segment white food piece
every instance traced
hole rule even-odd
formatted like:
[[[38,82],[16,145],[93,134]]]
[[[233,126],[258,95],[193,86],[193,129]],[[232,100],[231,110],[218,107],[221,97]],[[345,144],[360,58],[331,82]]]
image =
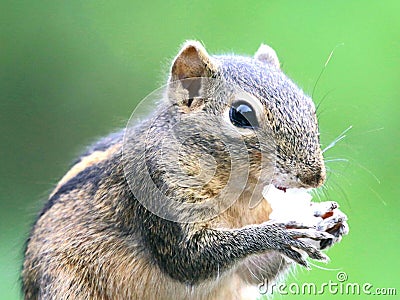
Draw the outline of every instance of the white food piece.
[[[319,223],[322,219],[321,217],[315,217],[314,214],[315,207],[312,207],[312,195],[310,194],[310,190],[304,189],[287,189],[286,192],[278,189],[274,185],[270,184],[265,187],[263,191],[263,196],[271,206],[272,212],[269,217],[271,221],[281,222],[285,224],[294,221],[308,227],[312,227]]]

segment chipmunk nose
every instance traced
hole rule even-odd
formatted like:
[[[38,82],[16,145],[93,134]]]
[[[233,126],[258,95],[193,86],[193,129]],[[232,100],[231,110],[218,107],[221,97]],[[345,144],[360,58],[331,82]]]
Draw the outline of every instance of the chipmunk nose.
[[[326,177],[326,173],[325,166],[323,165],[311,171],[310,170],[297,175],[298,180],[304,185],[307,187],[312,188],[316,188],[322,185],[325,181]]]

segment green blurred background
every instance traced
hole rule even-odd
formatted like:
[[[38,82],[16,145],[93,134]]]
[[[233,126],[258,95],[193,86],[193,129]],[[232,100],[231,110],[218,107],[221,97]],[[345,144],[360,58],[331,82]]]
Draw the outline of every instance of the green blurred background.
[[[210,53],[232,52],[252,55],[263,41],[277,50],[285,72],[310,94],[331,51],[338,45],[314,91],[314,100],[317,104],[323,99],[319,112],[322,141],[326,146],[348,127],[353,126],[345,139],[326,152],[327,164],[331,171],[327,185],[329,198],[339,201],[343,210],[349,215],[351,231],[341,244],[330,250],[331,263],[323,266],[329,270],[315,268],[311,271],[299,269],[290,281],[321,283],[336,279],[337,268],[347,273],[349,282],[370,283],[377,287],[396,287],[399,295],[399,189],[398,178],[399,164],[400,40],[399,1],[177,1],[169,3],[162,1],[4,1],[0,2],[0,122],[1,126],[0,237],[0,299],[19,299],[19,276],[23,244],[35,215],[55,183],[66,171],[70,163],[86,145],[116,128],[124,126],[137,102],[164,82],[170,61],[186,38],[202,40]],[[335,296],[323,295],[324,300]],[[353,298],[347,295],[334,298]],[[349,162],[334,161],[339,158]],[[297,296],[304,299],[312,296]]]

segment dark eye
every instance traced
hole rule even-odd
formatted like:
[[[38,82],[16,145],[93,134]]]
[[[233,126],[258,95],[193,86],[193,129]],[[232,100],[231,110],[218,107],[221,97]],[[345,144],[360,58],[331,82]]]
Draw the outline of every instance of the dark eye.
[[[242,100],[241,100],[234,102],[231,107],[229,113],[230,120],[232,124],[238,127],[247,128],[253,128],[258,127],[258,123],[257,119],[256,114],[252,106],[246,102]]]

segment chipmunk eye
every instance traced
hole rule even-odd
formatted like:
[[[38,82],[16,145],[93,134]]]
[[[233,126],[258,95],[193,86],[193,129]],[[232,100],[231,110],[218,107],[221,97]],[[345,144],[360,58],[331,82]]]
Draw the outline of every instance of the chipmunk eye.
[[[229,113],[230,120],[232,124],[238,127],[247,128],[253,128],[258,127],[258,123],[257,119],[256,114],[252,106],[246,102],[242,100],[241,100],[234,102],[231,107]]]

